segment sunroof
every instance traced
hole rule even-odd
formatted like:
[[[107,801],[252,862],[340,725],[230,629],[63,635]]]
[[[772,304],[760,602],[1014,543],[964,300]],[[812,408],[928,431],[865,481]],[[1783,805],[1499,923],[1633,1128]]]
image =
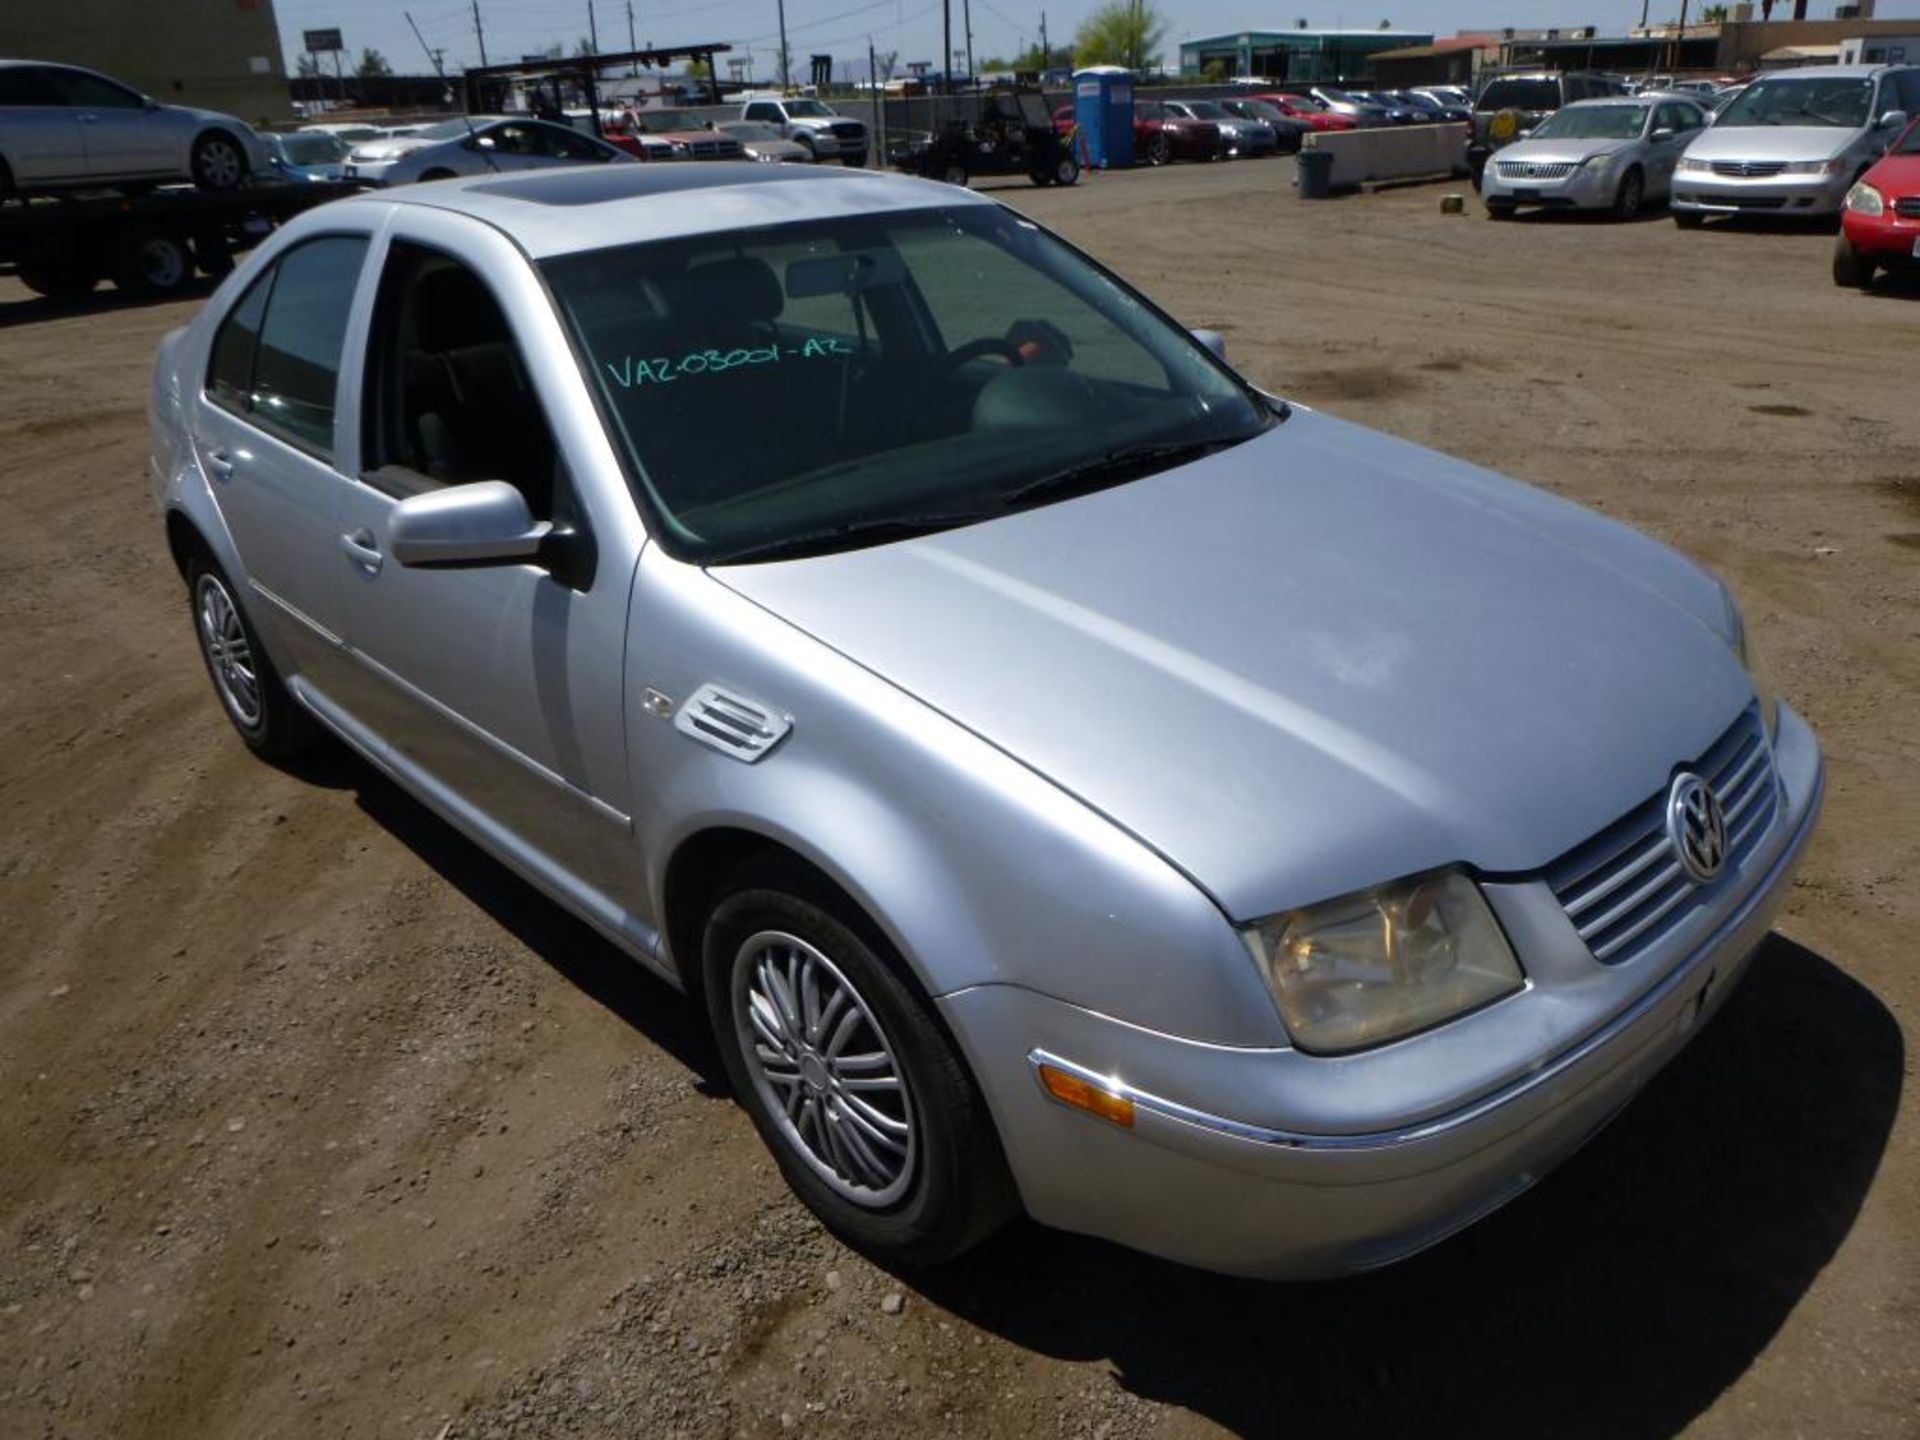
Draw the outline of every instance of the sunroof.
[[[809,166],[786,164],[772,165],[738,162],[652,162],[643,164],[611,164],[591,169],[571,169],[558,173],[530,173],[467,187],[470,193],[504,197],[532,203],[559,206],[583,206],[631,198],[751,184],[798,182],[856,175],[861,172],[838,169],[826,173]]]

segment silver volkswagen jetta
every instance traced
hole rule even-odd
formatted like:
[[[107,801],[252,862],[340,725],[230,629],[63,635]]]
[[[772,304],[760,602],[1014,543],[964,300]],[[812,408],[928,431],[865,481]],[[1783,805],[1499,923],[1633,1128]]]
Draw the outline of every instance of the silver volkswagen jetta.
[[[952,1257],[1015,1212],[1220,1271],[1291,1277],[1369,1268],[1431,1244],[1515,1195],[1613,1115],[1723,1001],[1766,930],[1819,808],[1823,763],[1809,728],[1759,680],[1728,592],[1690,560],[1614,522],[1501,477],[1262,394],[1130,287],[1025,217],[952,187],[862,172],[686,164],[488,177],[331,203],[285,226],[160,351],[152,379],[152,480],[217,695],[247,744],[274,757],[330,732],[706,1008],[735,1091],[800,1196],[838,1233],[896,1264]]]

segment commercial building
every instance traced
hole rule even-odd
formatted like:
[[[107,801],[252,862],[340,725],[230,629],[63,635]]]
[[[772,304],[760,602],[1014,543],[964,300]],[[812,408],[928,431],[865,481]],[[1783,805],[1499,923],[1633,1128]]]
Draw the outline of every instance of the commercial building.
[[[138,4],[125,0],[4,0],[0,5],[0,56],[77,64],[100,70],[163,101],[226,111],[250,122],[290,117],[291,103],[272,0],[179,0]]]
[[[1372,56],[1381,51],[1431,44],[1432,33],[1391,30],[1325,30],[1295,29],[1266,32],[1249,31],[1181,41],[1179,69],[1183,75],[1228,78],[1257,76],[1278,82],[1333,83],[1358,81],[1372,78]]]

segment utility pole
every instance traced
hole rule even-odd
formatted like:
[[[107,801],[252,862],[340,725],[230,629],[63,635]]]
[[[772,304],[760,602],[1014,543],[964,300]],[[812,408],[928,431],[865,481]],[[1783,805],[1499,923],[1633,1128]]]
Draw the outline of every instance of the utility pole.
[[[952,93],[952,63],[951,0],[942,0],[943,46],[942,54],[943,92],[949,97]]]
[[[1042,56],[1041,68],[1043,83],[1045,73],[1051,69],[1051,54],[1048,33],[1046,12],[1042,10],[1040,17],[1040,36]]]
[[[965,41],[967,72],[970,85],[977,89],[976,73],[975,69],[970,16],[971,0],[963,0],[963,27],[965,35]]]
[[[1687,0],[1681,0],[1679,22],[1676,32],[1671,70],[1678,71],[1681,67],[1681,62],[1684,57],[1684,45],[1687,11]]]
[[[587,0],[587,9],[589,24],[589,38],[592,52],[597,55],[599,50],[594,0]]]
[[[785,15],[784,0],[778,0],[778,11],[780,42],[779,66],[780,86],[783,92],[790,88],[790,75],[789,48]]]
[[[484,69],[488,63],[484,37],[484,32],[478,0],[472,0],[472,11],[479,50],[481,65]]]
[[[632,0],[626,0],[625,10],[629,35],[629,51],[633,52],[638,50],[636,38]],[[630,61],[630,76],[637,76],[638,70],[637,61]]]

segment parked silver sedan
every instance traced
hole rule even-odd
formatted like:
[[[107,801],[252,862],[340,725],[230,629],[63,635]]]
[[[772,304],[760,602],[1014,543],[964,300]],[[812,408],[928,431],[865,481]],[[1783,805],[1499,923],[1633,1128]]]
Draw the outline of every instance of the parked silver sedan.
[[[238,118],[217,112],[162,104],[102,74],[76,66],[0,59],[0,196],[46,190],[188,180],[205,190],[229,190],[269,164],[269,156],[255,132]]]
[[[1551,114],[1522,139],[1502,149],[1487,163],[1480,190],[1490,219],[1508,218],[1523,206],[1563,209],[1608,210],[1622,219],[1636,216],[1647,203],[1668,198],[1676,165],[1687,143],[1711,122],[1708,113],[1692,98],[1675,94],[1646,94],[1576,101]]]
[[[366,194],[299,216],[264,242],[157,354],[151,390],[152,482],[214,693],[246,745],[280,756],[330,734],[703,1006],[733,1089],[796,1191],[833,1230],[895,1265],[956,1256],[1016,1212],[1209,1268],[1272,1277],[1364,1270],[1436,1242],[1526,1188],[1610,1118],[1720,1008],[1767,931],[1820,809],[1823,762],[1809,727],[1768,689],[1729,593],[1697,564],[1616,522],[1494,474],[1264,394],[1118,278],[1022,215],[951,185],[832,168],[695,163],[502,175]],[[1568,1244],[1607,1244],[1603,1215]]]
[[[382,168],[377,181],[387,185],[564,166],[612,162],[635,163],[637,157],[604,141],[564,125],[533,119],[513,118],[462,125],[456,130],[449,124],[438,125],[421,137],[429,142],[407,149]],[[359,165],[359,178],[371,178],[364,163]]]

